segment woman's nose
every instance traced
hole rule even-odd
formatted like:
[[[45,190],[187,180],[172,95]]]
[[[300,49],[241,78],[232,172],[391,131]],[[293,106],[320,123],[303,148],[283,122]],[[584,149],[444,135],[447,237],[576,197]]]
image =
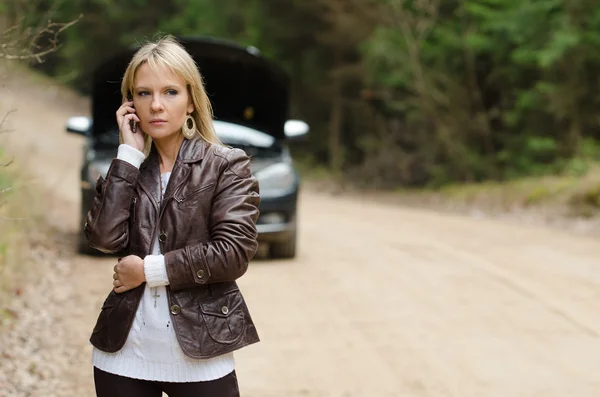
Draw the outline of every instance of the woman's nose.
[[[162,110],[163,109],[162,104],[160,100],[160,96],[154,96],[152,101],[151,104],[151,109],[153,112],[157,112]]]

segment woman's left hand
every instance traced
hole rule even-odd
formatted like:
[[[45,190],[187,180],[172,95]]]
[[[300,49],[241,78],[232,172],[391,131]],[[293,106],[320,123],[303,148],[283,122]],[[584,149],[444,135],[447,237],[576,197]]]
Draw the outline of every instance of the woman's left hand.
[[[113,281],[114,291],[117,293],[122,293],[137,287],[145,281],[144,264],[143,259],[135,255],[130,255],[120,259],[114,267]]]

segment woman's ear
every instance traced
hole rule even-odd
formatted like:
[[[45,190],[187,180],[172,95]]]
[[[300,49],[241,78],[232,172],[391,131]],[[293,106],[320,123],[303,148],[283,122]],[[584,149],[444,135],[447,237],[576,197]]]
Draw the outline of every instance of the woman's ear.
[[[193,102],[190,101],[189,105],[188,103],[187,113],[190,114],[194,111],[195,108]]]

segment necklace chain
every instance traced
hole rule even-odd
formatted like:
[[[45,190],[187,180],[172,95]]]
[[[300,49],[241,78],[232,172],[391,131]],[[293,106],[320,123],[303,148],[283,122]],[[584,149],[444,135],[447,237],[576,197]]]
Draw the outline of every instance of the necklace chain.
[[[161,174],[159,179],[160,181],[160,198],[159,202],[162,203],[163,199],[163,177]]]

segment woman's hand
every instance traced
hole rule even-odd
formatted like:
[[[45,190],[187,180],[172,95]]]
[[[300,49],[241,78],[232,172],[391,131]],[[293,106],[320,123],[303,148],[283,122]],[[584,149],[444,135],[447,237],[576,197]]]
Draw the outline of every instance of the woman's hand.
[[[138,123],[135,134],[131,129],[130,121],[137,123],[141,121],[135,113],[135,109],[133,106],[133,101],[129,101],[123,103],[116,112],[117,122],[119,126],[122,143],[129,145],[140,151],[144,151],[145,141],[145,133],[143,132]]]
[[[143,259],[138,256],[130,255],[120,259],[114,267],[113,281],[114,291],[117,293],[121,293],[137,287],[145,281],[144,264]]]

